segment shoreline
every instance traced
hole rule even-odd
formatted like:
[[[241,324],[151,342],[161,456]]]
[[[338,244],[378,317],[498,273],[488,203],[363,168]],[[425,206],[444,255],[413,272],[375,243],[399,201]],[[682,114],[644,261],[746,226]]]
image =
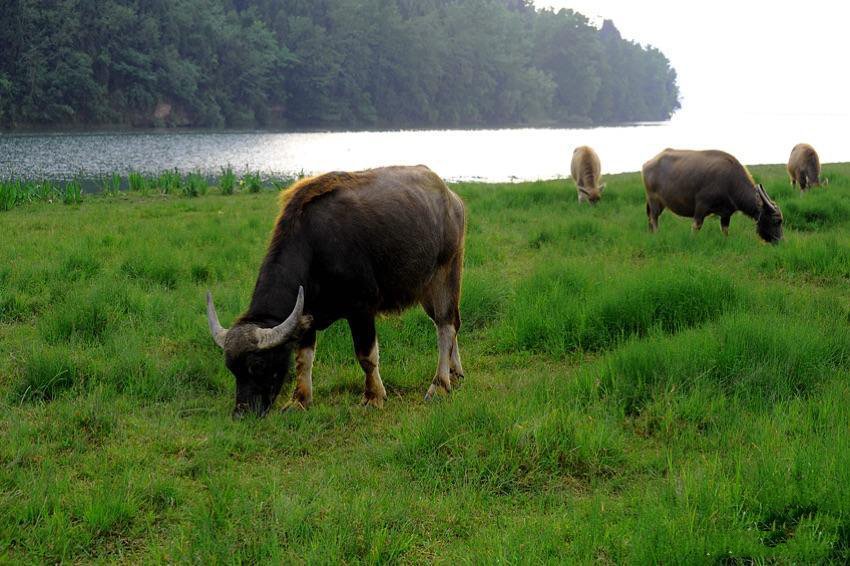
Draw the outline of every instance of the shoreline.
[[[181,197],[192,198],[209,195],[232,196],[242,193],[255,193],[284,190],[294,182],[309,175],[304,174],[278,175],[266,175],[248,170],[243,174],[236,173],[230,166],[221,168],[219,175],[207,175],[196,171],[186,172],[175,170],[165,170],[155,174],[132,172],[126,175],[115,173],[98,177],[78,176],[71,179],[0,179],[0,213],[7,212],[20,206],[36,202],[78,204],[89,199],[101,200],[113,197]],[[474,179],[445,179],[446,183],[453,187],[501,188],[558,183],[570,188],[574,185],[569,176],[544,179],[495,181]],[[785,177],[786,164],[757,164],[746,166],[757,179],[762,175]],[[617,191],[617,180],[621,179],[624,185],[633,182],[635,177],[641,177],[639,171],[603,174],[604,179],[614,181],[613,188]],[[832,180],[834,169],[850,167],[850,162],[823,163],[823,177]]]

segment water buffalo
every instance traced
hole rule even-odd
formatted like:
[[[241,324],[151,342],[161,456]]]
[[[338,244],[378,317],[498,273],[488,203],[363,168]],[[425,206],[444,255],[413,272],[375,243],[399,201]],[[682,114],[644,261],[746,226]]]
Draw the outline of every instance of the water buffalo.
[[[580,146],[575,149],[573,155],[571,165],[571,175],[577,187],[578,201],[581,202],[587,201],[595,205],[600,199],[606,184],[600,184],[601,176],[601,166],[599,158],[595,151],[588,146]]]
[[[658,228],[658,218],[664,209],[668,208],[677,215],[693,218],[693,229],[698,232],[708,214],[719,215],[723,233],[727,236],[731,216],[738,210],[757,221],[757,234],[766,242],[777,243],[783,236],[781,210],[767,195],[762,185],[756,185],[746,168],[730,154],[714,150],[700,151],[676,150],[667,148],[643,165],[642,173],[646,194],[646,210],[651,231],[655,232]]]
[[[796,145],[791,152],[787,166],[787,168],[792,186],[796,187],[798,183],[802,192],[813,186],[821,186],[821,181],[820,177],[821,169],[819,156],[813,147],[808,144],[802,143]]]
[[[338,319],[348,320],[356,356],[365,374],[364,405],[382,407],[387,395],[380,376],[375,320],[378,313],[397,312],[419,302],[437,327],[439,359],[436,373],[425,398],[429,400],[438,388],[451,392],[452,382],[464,378],[456,336],[460,326],[459,304],[464,247],[465,215],[463,202],[426,166],[381,168],[357,172],[335,172],[299,181],[282,195],[281,210],[247,310],[228,331],[219,323],[211,295],[207,294],[208,323],[215,342],[224,350],[227,367],[236,377],[236,417],[250,410],[262,416],[268,411],[288,377],[292,350],[296,351],[296,386],[288,407],[307,408],[312,400],[312,368],[317,333]]]

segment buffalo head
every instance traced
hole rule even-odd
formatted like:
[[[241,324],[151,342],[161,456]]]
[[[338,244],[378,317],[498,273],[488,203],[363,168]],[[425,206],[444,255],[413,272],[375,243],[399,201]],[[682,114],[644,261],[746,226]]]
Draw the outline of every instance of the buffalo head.
[[[590,188],[578,186],[579,196],[579,202],[587,201],[594,206],[601,198],[606,185],[604,183],[596,187],[590,187]]]
[[[236,378],[236,400],[233,416],[237,418],[250,411],[259,416],[265,415],[274,402],[288,376],[291,353],[295,343],[309,322],[309,317],[302,316],[304,303],[304,290],[300,287],[294,309],[284,321],[272,327],[266,328],[253,323],[241,322],[229,329],[223,328],[219,322],[211,294],[207,292],[207,310],[209,327],[215,343],[224,350],[226,365]]]
[[[801,174],[806,183],[807,187],[820,187],[828,185],[828,179],[819,177],[816,169],[808,172],[804,172]]]
[[[766,243],[776,244],[783,238],[783,217],[778,205],[769,198],[763,186],[760,184],[756,186],[756,190],[760,203],[760,214],[757,221],[757,233]]]

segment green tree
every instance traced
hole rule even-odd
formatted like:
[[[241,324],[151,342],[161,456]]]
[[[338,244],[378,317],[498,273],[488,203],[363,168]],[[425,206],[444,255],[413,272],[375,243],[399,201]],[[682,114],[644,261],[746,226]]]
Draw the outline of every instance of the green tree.
[[[103,124],[190,126],[410,127],[507,125],[537,123],[579,123],[666,119],[679,107],[676,74],[661,51],[624,40],[610,21],[597,31],[583,15],[570,11],[537,10],[530,0],[59,0],[0,0],[0,126],[7,128],[30,125]]]

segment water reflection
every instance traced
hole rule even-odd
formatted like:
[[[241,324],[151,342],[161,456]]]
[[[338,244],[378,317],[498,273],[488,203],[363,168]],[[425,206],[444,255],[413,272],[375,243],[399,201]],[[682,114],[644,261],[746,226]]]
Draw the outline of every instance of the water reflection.
[[[665,147],[726,149],[746,163],[783,163],[795,144],[804,140],[817,148],[824,162],[850,161],[850,145],[846,141],[850,123],[849,115],[765,115],[696,117],[680,114],[668,123],[585,129],[530,129],[299,133],[235,132],[150,132],[32,134],[0,134],[0,176],[61,179],[78,175],[95,177],[114,172],[125,174],[130,171],[157,172],[165,169],[196,170],[214,176],[228,162],[239,172],[247,168],[270,175],[361,169],[380,165],[425,163],[449,180],[476,179],[491,181],[548,179],[568,176],[572,148],[585,143],[598,149],[605,173],[639,170],[642,163]]]

